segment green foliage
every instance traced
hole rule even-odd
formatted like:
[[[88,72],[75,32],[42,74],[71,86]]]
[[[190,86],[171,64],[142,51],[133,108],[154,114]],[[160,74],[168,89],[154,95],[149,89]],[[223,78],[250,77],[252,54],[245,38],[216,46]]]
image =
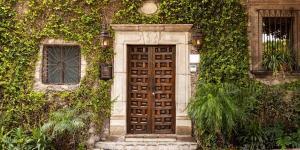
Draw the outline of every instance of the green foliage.
[[[197,8],[192,6],[191,0],[161,0],[159,5],[159,9],[156,14],[152,15],[145,15],[141,13],[139,13],[139,9],[142,3],[142,0],[122,0],[122,8],[115,14],[113,19],[113,23],[124,24],[132,23],[135,24],[162,24],[167,23],[165,24],[186,23],[193,23],[193,20],[194,12]]]
[[[277,148],[277,143],[276,143],[279,137],[282,137],[284,133],[284,125],[281,123],[274,123],[276,124],[271,124],[266,127],[263,128],[264,134],[266,138],[264,143],[266,147],[266,149],[273,149]]]
[[[84,120],[88,118],[87,114],[78,114],[78,112],[76,110],[65,109],[58,111],[57,111],[50,114],[50,116],[49,121],[42,126],[42,130],[45,132],[50,132],[53,139],[55,137],[65,133],[69,133],[73,134],[84,127],[85,125]]]
[[[194,99],[192,99],[188,107],[188,113],[194,120],[198,133],[203,140],[206,140],[202,143],[210,145],[203,145],[203,147],[214,146],[213,144],[208,141],[215,141],[215,139],[219,140],[220,142],[224,144],[224,138],[230,137],[231,132],[235,125],[235,122],[237,118],[239,110],[237,104],[237,103],[233,97],[234,93],[240,92],[239,89],[232,85],[228,84],[223,84],[219,85],[207,83],[205,84],[199,84],[198,87],[197,93]]]
[[[291,50],[286,51],[288,50],[281,48],[277,48],[279,49],[273,49],[265,50],[263,54],[264,58],[263,59],[263,66],[268,70],[274,71],[273,72],[274,76],[275,75],[279,72],[291,71],[292,70],[293,60],[292,62],[292,57],[289,51]]]
[[[27,149],[40,150],[45,150],[50,149],[52,148],[50,142],[50,138],[40,129],[42,128],[35,128],[32,130],[32,134],[31,139],[30,139],[26,142],[30,143],[31,146]]]
[[[244,149],[248,149],[252,150],[257,149],[266,149],[265,144],[265,143],[267,139],[260,124],[256,122],[248,122],[251,124],[246,125],[245,128],[241,129],[239,135],[238,140],[240,144],[241,144]]]
[[[281,134],[277,136],[276,141],[277,146],[282,149],[291,148],[299,148],[300,146],[300,129],[297,130],[297,131],[289,133],[282,131]]]
[[[79,138],[80,130],[81,130],[86,127],[85,126],[86,120],[88,119],[89,115],[88,113],[79,113],[78,110],[67,108],[63,108],[65,109],[51,113],[50,116],[49,121],[42,126],[42,131],[48,134],[51,138],[55,144],[56,148],[72,149],[72,147],[77,147],[81,139]]]
[[[199,3],[202,11],[202,16],[199,16],[199,23],[202,29],[205,36],[203,48],[200,51],[201,58],[200,67],[200,74],[201,80],[208,82],[213,82],[217,83],[226,82],[246,82],[248,77],[249,64],[248,63],[248,55],[247,24],[245,11],[243,7],[238,1],[203,1]]]
[[[200,141],[200,145],[204,148],[210,147],[211,148],[216,146],[221,147],[227,146],[235,134],[243,135],[239,132],[245,132],[237,128],[245,123],[249,129],[244,130],[248,132],[251,131],[252,126],[248,126],[249,122],[252,122],[250,113],[256,110],[257,101],[257,97],[261,94],[260,87],[253,83],[246,85],[237,85],[230,83],[214,84],[216,83],[205,83],[201,82],[197,87],[197,91],[195,95],[191,100],[188,106],[188,112],[190,117],[194,120],[198,137]],[[239,137],[246,141],[250,140],[246,138],[254,138],[249,136],[253,132],[249,132],[245,137]],[[253,141],[254,144],[258,141]]]
[[[263,87],[263,88],[260,94],[258,94],[257,99],[252,108],[247,114],[246,118],[250,118],[245,121],[239,121],[240,125],[237,129],[236,136],[238,140],[238,145],[245,148],[250,149],[276,149],[282,147],[300,147],[294,144],[299,142],[297,139],[297,132],[299,129],[299,102],[299,91],[290,91],[286,92],[284,89],[277,87]]]
[[[300,129],[299,129],[295,132],[291,133],[291,135],[290,135],[292,139],[292,140],[291,144],[293,148],[299,148],[300,146]]]
[[[113,19],[113,23],[117,23],[122,24],[120,23],[126,24],[131,23],[135,24],[142,23],[158,23],[158,19],[159,19],[157,15],[153,16],[147,16],[142,14],[138,12],[138,10],[142,2],[142,0],[122,0],[122,8],[115,14]]]
[[[300,146],[300,129],[299,129],[295,132],[293,132],[289,134],[286,134],[278,138],[277,137],[277,142],[276,142],[278,146],[282,149],[291,148],[299,148]]]
[[[277,143],[281,148],[281,150],[285,150],[285,149],[288,147],[286,146],[291,144],[291,137],[287,136],[283,136],[285,137],[280,137],[277,142]]]
[[[26,133],[23,128],[16,128],[12,130],[8,131],[7,131],[2,127],[0,131],[0,149],[5,150],[25,149],[32,150],[48,150],[53,148],[50,145],[50,141],[48,137],[38,128],[33,129],[30,133]]]
[[[260,100],[257,105],[258,105],[256,112],[257,112],[257,118],[259,118],[261,123],[265,125],[272,124],[279,122],[285,123],[288,126],[292,128],[297,128],[298,121],[300,113],[299,112],[299,102],[300,104],[299,98],[296,98],[299,96],[298,92],[288,91],[288,92],[280,88],[276,87],[269,87],[265,88],[262,94],[257,98]]]
[[[70,107],[81,112],[84,110],[90,112],[92,117],[86,122],[82,126],[80,133],[86,133],[88,127],[90,123],[94,123],[100,132],[101,130],[103,121],[110,115],[111,102],[109,92],[111,81],[99,81],[99,62],[111,62],[113,54],[112,49],[102,50],[99,43],[99,37],[101,30],[101,15],[103,7],[109,4],[107,0],[99,1],[92,0],[80,1],[44,1],[28,0],[24,1],[18,0],[0,0],[0,92],[0,126],[13,129],[21,127],[26,132],[35,127],[39,127],[42,123],[47,121],[49,114],[65,107]],[[40,45],[43,40],[53,38],[76,42],[80,45],[82,55],[87,61],[86,77],[82,80],[78,89],[72,91],[60,92],[53,91],[37,92],[33,91],[33,81],[36,62],[39,58]],[[85,134],[78,134],[80,140],[84,140]],[[57,122],[57,125],[62,125]]]

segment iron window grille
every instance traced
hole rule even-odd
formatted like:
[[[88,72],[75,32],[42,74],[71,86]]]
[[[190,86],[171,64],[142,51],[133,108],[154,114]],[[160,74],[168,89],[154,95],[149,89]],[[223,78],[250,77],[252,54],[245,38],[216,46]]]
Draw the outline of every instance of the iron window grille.
[[[259,51],[263,51],[259,54],[264,56],[258,56],[263,59],[266,54],[273,54],[277,51],[282,51],[291,56],[292,68],[291,68],[293,72],[300,72],[300,59],[299,57],[300,53],[298,41],[298,26],[297,28],[298,22],[299,10],[291,10],[269,9],[262,9],[258,11],[258,26],[259,32],[258,36],[259,42],[258,46]],[[264,67],[263,67],[265,71],[270,71]]]
[[[50,84],[78,84],[80,81],[80,68],[81,64],[80,51],[80,47],[76,45],[44,45],[43,52],[43,66],[42,71],[43,69],[42,75],[43,83]]]

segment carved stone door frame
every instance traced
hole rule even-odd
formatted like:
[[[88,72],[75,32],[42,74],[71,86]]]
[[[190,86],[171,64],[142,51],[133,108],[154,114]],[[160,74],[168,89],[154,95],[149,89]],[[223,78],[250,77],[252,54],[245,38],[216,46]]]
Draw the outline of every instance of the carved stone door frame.
[[[114,50],[115,54],[114,59],[114,72],[113,70],[114,79],[111,92],[112,100],[114,100],[110,122],[110,135],[126,135],[127,127],[126,111],[127,101],[127,51],[128,45],[176,45],[176,74],[175,83],[176,87],[175,92],[176,114],[176,125],[175,134],[180,135],[191,135],[192,127],[191,122],[187,115],[186,108],[187,105],[191,96],[191,75],[189,69],[189,55],[191,50],[191,46],[188,41],[191,41],[191,35],[190,31],[193,26],[190,24],[115,24],[111,26],[115,32]]]

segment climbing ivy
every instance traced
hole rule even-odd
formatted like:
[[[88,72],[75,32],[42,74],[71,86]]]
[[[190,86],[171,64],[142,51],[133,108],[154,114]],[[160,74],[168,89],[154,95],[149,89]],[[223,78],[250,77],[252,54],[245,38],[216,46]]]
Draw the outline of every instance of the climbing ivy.
[[[111,81],[103,81],[99,80],[99,63],[104,62],[111,62],[113,54],[112,49],[101,49],[99,37],[101,31],[102,17],[102,8],[108,5],[107,0],[99,1],[88,0],[84,1],[42,1],[30,0],[26,1],[10,0],[1,0],[0,3],[0,50],[0,98],[1,102],[0,109],[1,120],[0,122],[1,126],[9,128],[22,127],[29,130],[33,127],[37,127],[47,120],[49,113],[67,107],[74,108],[82,112],[89,112],[93,114],[91,120],[95,124],[100,132],[102,123],[110,114],[111,102],[109,92]],[[81,46],[81,51],[87,62],[86,76],[82,80],[79,88],[73,91],[55,92],[56,91],[36,92],[33,88],[33,83],[35,67],[36,62],[39,58],[40,45],[43,40],[51,38],[77,42]]]
[[[239,0],[221,1],[205,0],[201,1],[191,0],[162,0],[159,5],[159,11],[154,15],[150,16],[144,15],[138,12],[138,8],[140,8],[141,2],[140,0],[131,1],[123,0],[123,9],[117,12],[113,21],[116,23],[165,23],[169,24],[188,23],[196,25],[200,25],[201,29],[205,36],[203,48],[200,50],[201,58],[200,70],[199,72],[202,80],[209,82],[221,83],[227,81],[246,80],[248,77],[249,64],[248,51],[247,26],[247,21],[245,9],[240,3]]]
[[[113,23],[122,24],[164,24],[189,23],[193,23],[194,13],[197,8],[188,0],[161,0],[159,4],[159,10],[154,14],[149,16],[139,12],[139,8],[140,8],[143,1],[141,0],[123,0],[121,9],[115,14],[113,19]]]

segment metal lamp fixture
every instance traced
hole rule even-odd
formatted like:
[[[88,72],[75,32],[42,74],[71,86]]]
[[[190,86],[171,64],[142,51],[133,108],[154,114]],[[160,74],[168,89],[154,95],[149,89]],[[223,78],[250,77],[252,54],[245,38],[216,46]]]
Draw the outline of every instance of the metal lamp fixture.
[[[103,80],[108,80],[112,79],[112,64],[108,63],[101,63],[100,66],[100,79]]]
[[[107,24],[103,24],[102,27],[102,31],[100,35],[100,41],[101,46],[103,49],[107,49],[111,47],[112,45],[112,38],[109,33],[107,29]],[[107,80],[112,79],[112,63],[101,63],[100,66],[100,79],[103,80]]]
[[[112,38],[109,33],[107,29],[107,25],[105,24],[103,25],[102,26],[102,33],[101,31],[100,37],[101,47],[105,49],[110,47],[111,46],[111,42]]]
[[[197,48],[201,48],[203,44],[203,35],[200,31],[200,27],[198,25],[192,34],[192,45],[196,47]]]

